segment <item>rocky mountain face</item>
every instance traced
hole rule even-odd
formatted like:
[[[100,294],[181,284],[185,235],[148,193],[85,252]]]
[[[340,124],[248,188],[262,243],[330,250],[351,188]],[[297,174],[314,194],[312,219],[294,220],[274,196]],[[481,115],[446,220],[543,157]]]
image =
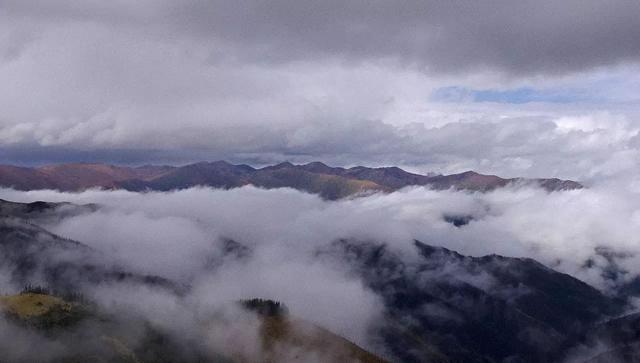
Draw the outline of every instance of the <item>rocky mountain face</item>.
[[[570,180],[550,179],[530,179],[518,178],[506,179],[491,175],[483,175],[470,171],[458,174],[446,175],[421,175],[408,172],[396,167],[369,168],[360,166],[349,168],[331,167],[319,162],[315,162],[303,165],[284,163],[257,169],[247,165],[236,165],[221,161],[215,162],[202,162],[179,167],[167,166],[152,166],[128,167],[98,164],[64,164],[32,168],[9,166],[0,166],[0,186],[14,188],[18,190],[53,189],[64,191],[78,191],[90,188],[123,189],[134,191],[143,191],[147,190],[164,191],[188,188],[195,186],[206,186],[229,189],[249,184],[265,188],[289,187],[308,192],[318,194],[327,199],[337,199],[361,193],[380,192],[390,192],[408,186],[428,186],[435,189],[447,189],[451,188],[475,191],[488,191],[511,184],[534,184],[551,191],[565,190],[582,188],[581,184]]]

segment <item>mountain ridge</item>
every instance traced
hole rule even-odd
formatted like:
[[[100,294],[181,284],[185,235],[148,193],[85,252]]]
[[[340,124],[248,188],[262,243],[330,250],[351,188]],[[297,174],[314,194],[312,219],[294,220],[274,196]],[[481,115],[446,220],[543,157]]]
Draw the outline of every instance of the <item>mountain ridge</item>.
[[[287,187],[319,195],[326,199],[333,200],[364,193],[379,192],[392,192],[408,186],[426,186],[438,190],[451,189],[484,192],[514,184],[532,184],[551,192],[584,188],[582,184],[574,181],[554,178],[504,178],[494,175],[486,175],[471,171],[448,175],[420,174],[412,173],[395,166],[387,167],[374,167],[356,166],[348,168],[330,166],[318,161],[298,165],[288,162],[257,168],[244,164],[234,164],[221,160],[212,162],[198,162],[181,166],[147,165],[136,167],[94,163],[79,163],[55,164],[36,167],[24,167],[9,165],[0,165],[0,186],[23,190],[52,189],[63,191],[80,191],[93,188],[112,189],[123,189],[133,191],[167,191],[199,186],[206,186],[227,189],[250,185],[269,189]]]

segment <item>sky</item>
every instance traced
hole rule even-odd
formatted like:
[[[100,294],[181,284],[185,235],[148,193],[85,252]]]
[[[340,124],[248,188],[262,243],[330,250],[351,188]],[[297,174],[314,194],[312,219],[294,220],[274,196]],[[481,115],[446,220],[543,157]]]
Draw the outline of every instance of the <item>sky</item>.
[[[471,170],[511,177],[560,177],[595,183],[634,173],[640,156],[640,93],[640,2],[627,0],[507,1],[312,1],[286,0],[262,1],[76,1],[0,0],[0,163],[35,165],[57,162],[96,161],[121,164],[176,163],[221,159],[258,165],[283,161],[304,162],[319,160],[334,165],[398,165],[412,171],[450,173]]]

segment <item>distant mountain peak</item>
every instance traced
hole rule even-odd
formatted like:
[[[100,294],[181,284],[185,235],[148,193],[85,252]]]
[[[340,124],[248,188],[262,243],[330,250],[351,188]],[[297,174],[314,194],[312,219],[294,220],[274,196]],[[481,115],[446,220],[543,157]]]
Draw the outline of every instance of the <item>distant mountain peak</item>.
[[[325,167],[329,168],[330,167],[326,164],[322,162],[316,161],[305,164],[304,166],[319,167]]]
[[[214,165],[223,166],[232,166],[234,165],[224,160],[219,160],[217,161],[216,161],[208,163],[209,165],[216,166]]]
[[[271,166],[268,166],[262,169],[275,169],[292,168],[297,166],[288,161],[285,161]]]

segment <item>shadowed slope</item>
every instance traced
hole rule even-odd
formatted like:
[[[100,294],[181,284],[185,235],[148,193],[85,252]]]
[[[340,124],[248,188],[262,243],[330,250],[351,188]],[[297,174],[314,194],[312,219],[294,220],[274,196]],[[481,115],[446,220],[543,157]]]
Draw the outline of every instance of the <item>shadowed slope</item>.
[[[402,362],[556,362],[563,361],[566,352],[579,342],[578,337],[591,329],[602,320],[619,313],[626,307],[625,301],[606,296],[594,288],[568,275],[557,272],[531,259],[496,256],[469,257],[441,247],[434,247],[415,241],[415,261],[409,262],[383,244],[345,240],[340,240],[319,254],[347,263],[355,274],[361,277],[365,284],[385,299],[385,319],[379,331],[388,349]]]

